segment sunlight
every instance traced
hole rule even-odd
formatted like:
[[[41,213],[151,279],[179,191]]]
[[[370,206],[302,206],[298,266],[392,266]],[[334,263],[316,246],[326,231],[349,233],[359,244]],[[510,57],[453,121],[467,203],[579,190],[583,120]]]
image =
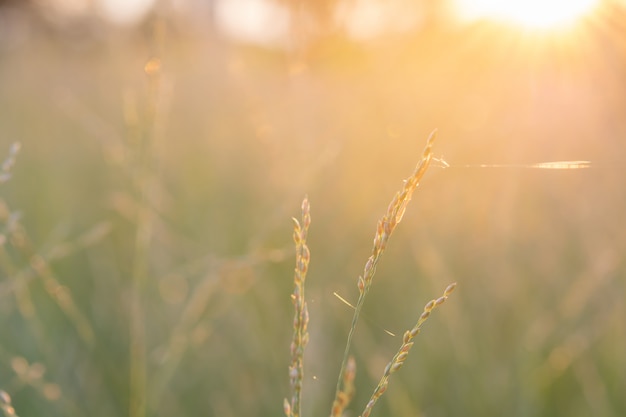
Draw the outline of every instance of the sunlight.
[[[144,17],[154,5],[155,1],[153,0],[99,0],[96,4],[102,16],[113,23],[131,25],[136,23]]]
[[[277,45],[284,44],[288,36],[290,20],[290,16],[287,8],[279,3],[266,0],[217,0],[215,4],[215,14],[219,27],[227,34],[237,39],[265,45]]]
[[[600,0],[517,0],[513,1],[489,0],[455,0],[455,8],[460,19],[470,21],[485,19],[504,22],[531,29],[553,30],[569,26],[590,13],[599,5]]]

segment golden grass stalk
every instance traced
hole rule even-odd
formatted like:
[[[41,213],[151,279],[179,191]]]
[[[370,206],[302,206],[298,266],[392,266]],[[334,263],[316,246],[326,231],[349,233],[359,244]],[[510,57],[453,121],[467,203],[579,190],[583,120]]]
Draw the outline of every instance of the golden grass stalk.
[[[301,205],[302,214],[300,222],[294,218],[294,232],[293,236],[296,247],[296,265],[294,275],[294,291],[291,296],[295,311],[294,318],[294,331],[291,346],[291,363],[289,367],[290,382],[292,393],[291,401],[284,399],[284,410],[287,417],[300,417],[303,376],[303,354],[309,338],[307,329],[309,319],[307,306],[304,295],[304,286],[310,258],[310,252],[306,242],[308,230],[311,221],[310,212],[310,206],[306,196]]]
[[[402,190],[397,193],[389,205],[386,213],[379,221],[374,239],[372,253],[365,265],[363,275],[359,277],[357,283],[359,295],[354,311],[351,327],[349,331],[337,385],[330,417],[340,417],[346,405],[344,398],[347,391],[345,375],[347,367],[352,340],[363,304],[372,282],[376,270],[376,266],[387,245],[388,240],[402,218],[413,193],[428,168],[433,157],[432,147],[437,135],[436,129],[430,134],[420,160],[411,176],[405,180]]]
[[[369,417],[373,407],[379,398],[383,395],[387,388],[391,374],[392,374],[401,368],[413,344],[412,339],[421,331],[421,327],[428,318],[433,310],[445,302],[450,294],[454,291],[457,283],[451,283],[445,290],[442,296],[438,299],[429,301],[425,306],[422,313],[414,326],[411,330],[407,330],[404,334],[402,344],[392,359],[387,365],[381,378],[370,399],[360,417]]]
[[[331,412],[331,415],[336,416],[341,416],[346,407],[348,406],[355,392],[354,382],[356,371],[356,363],[354,357],[349,356],[342,377],[342,384],[341,391],[336,395]]]

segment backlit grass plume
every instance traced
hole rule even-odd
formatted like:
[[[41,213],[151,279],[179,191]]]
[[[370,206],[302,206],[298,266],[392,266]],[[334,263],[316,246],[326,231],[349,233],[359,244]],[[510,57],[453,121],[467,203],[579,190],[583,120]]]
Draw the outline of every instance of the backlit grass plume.
[[[436,137],[436,130],[430,136],[413,174],[404,181],[403,188],[395,195],[383,217],[379,220],[374,238],[372,252],[365,265],[363,274],[356,280],[359,294],[347,340],[331,411],[331,417],[341,417],[354,394],[354,381],[356,370],[355,360],[350,354],[351,343],[365,298],[371,286],[377,265],[391,235],[401,220],[412,195],[433,159],[432,147]],[[284,410],[287,417],[299,417],[301,413],[301,403],[303,372],[303,353],[308,340],[308,313],[304,295],[304,286],[310,255],[306,240],[310,219],[310,207],[306,197],[302,204],[302,221],[294,220],[294,239],[296,246],[296,263],[294,283],[294,291],[291,297],[295,308],[293,339],[291,345],[291,362],[289,370],[292,394],[291,401],[284,399]],[[442,297],[427,303],[415,326],[404,334],[402,345],[385,369],[382,377],[360,417],[369,417],[373,406],[386,390],[390,376],[402,366],[413,344],[412,340],[420,331],[421,327],[434,309],[443,303],[455,288],[456,284],[451,284],[446,289]]]
[[[344,374],[348,360],[352,340],[363,304],[371,286],[376,269],[377,264],[387,245],[389,238],[402,218],[413,193],[429,166],[433,156],[432,148],[438,132],[434,130],[428,139],[420,160],[411,176],[405,180],[402,190],[396,193],[385,214],[378,222],[376,233],[374,239],[372,253],[365,265],[363,275],[358,278],[357,283],[359,295],[354,311],[351,327],[349,331],[337,385],[330,417],[340,417],[346,405],[343,400],[346,390],[344,382]]]
[[[309,320],[307,307],[304,296],[304,285],[310,259],[310,253],[306,241],[308,229],[311,221],[310,212],[310,207],[307,197],[302,201],[302,209],[301,222],[294,218],[294,232],[293,236],[296,247],[296,265],[294,275],[294,291],[291,297],[295,307],[294,324],[294,332],[291,347],[291,363],[289,369],[290,381],[292,393],[291,401],[284,399],[284,409],[287,417],[299,417],[300,413],[303,376],[303,353],[309,338],[307,329]]]
[[[395,372],[401,368],[413,344],[412,339],[421,331],[421,327],[428,318],[433,310],[445,302],[450,294],[454,291],[457,283],[451,283],[445,290],[442,296],[436,300],[432,300],[426,304],[421,315],[412,329],[405,332],[403,336],[403,343],[392,359],[385,368],[384,373],[373,393],[369,401],[360,417],[369,417],[372,409],[377,401],[387,389],[390,376]]]

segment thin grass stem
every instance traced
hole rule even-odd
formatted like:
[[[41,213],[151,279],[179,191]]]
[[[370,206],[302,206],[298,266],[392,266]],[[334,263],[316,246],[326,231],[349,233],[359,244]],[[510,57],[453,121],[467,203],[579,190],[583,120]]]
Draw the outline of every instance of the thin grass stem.
[[[303,377],[303,353],[309,339],[308,328],[309,315],[305,298],[305,283],[310,257],[310,252],[306,242],[308,230],[311,221],[309,201],[305,196],[301,206],[302,213],[301,222],[294,218],[294,232],[293,236],[296,247],[296,265],[294,273],[294,291],[291,297],[294,304],[294,332],[291,347],[291,363],[289,367],[289,372],[292,394],[291,401],[284,399],[284,410],[287,417],[299,417],[301,413],[301,401]]]
[[[369,417],[374,405],[387,389],[391,375],[400,369],[404,363],[413,344],[413,339],[421,330],[422,326],[428,318],[433,310],[443,304],[456,287],[456,283],[451,283],[445,290],[442,296],[438,299],[429,301],[425,306],[422,313],[414,326],[411,330],[407,330],[404,334],[402,344],[392,359],[385,368],[383,375],[380,380],[365,408],[360,417]]]
[[[428,168],[433,157],[432,147],[437,135],[437,129],[430,134],[419,162],[418,162],[412,175],[405,180],[402,190],[397,193],[389,205],[386,213],[379,221],[374,239],[372,253],[366,263],[363,274],[358,279],[357,284],[359,292],[359,297],[356,304],[350,329],[348,335],[336,388],[335,396],[331,410],[331,417],[340,417],[347,404],[342,400],[346,395],[345,375],[349,359],[352,340],[366,296],[370,289],[377,264],[387,245],[388,240],[402,218],[413,193]]]

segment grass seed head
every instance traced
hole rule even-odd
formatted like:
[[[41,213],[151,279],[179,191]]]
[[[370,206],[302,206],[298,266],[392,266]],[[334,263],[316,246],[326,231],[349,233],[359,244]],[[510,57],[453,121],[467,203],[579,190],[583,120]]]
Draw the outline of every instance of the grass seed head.
[[[444,294],[445,297],[449,296],[455,289],[457,285],[457,283],[456,282],[451,284],[445,289]]]

